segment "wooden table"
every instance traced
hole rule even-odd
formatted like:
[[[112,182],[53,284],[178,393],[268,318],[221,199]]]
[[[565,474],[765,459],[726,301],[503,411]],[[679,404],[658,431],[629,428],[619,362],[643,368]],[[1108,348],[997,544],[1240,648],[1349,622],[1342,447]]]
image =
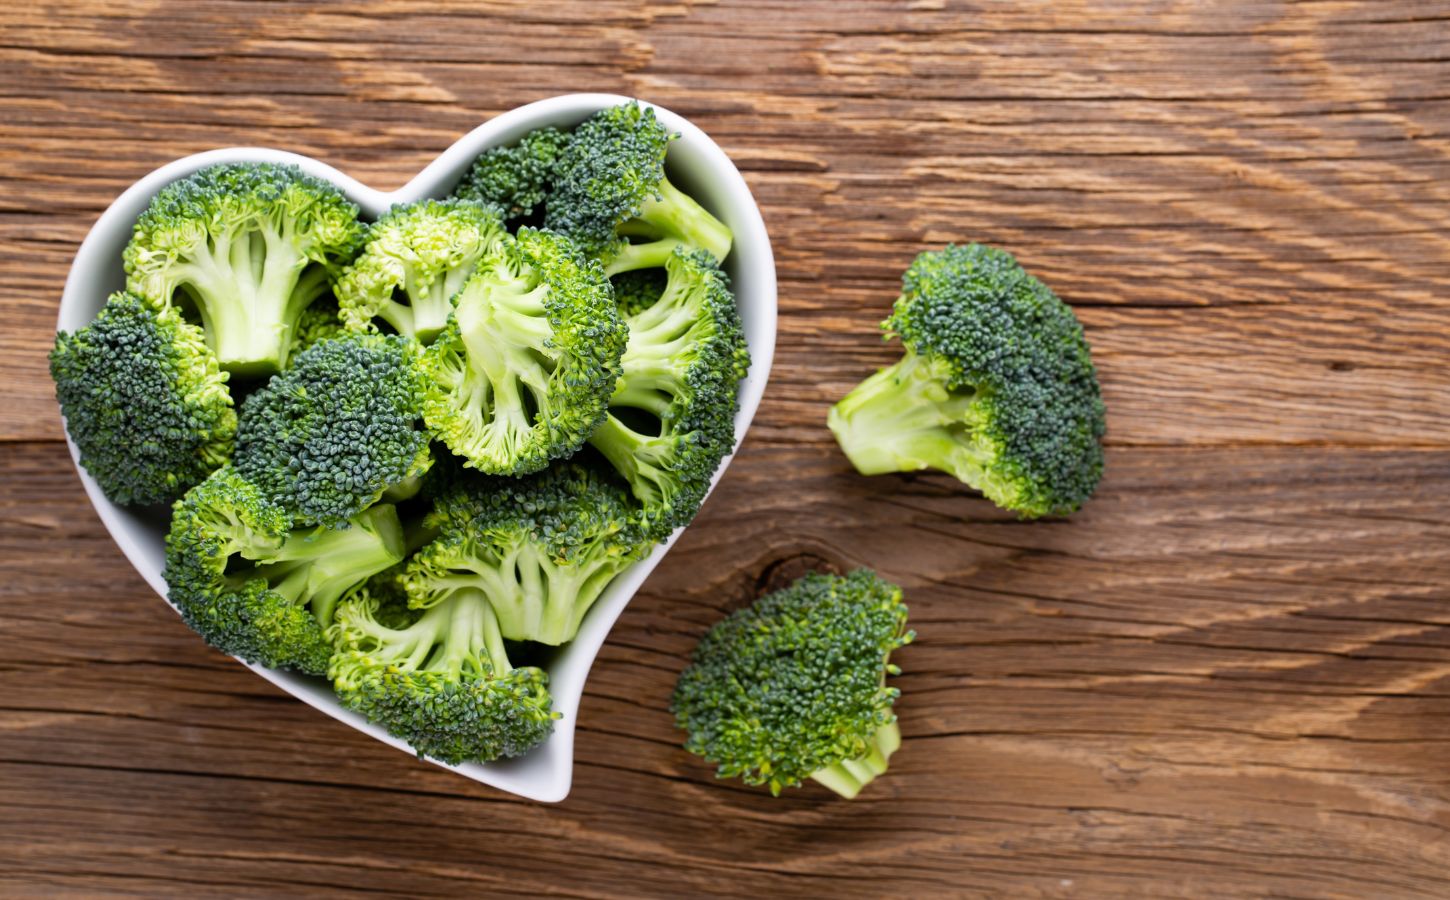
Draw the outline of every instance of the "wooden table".
[[[295,894],[658,896],[1450,896],[1450,416],[1450,2],[749,2],[449,4],[376,0],[285,6],[197,0],[183,3],[8,3],[0,17],[0,272],[5,286],[0,388],[0,894],[282,895]],[[733,155],[762,204],[780,263],[780,347],[767,397],[741,454],[698,520],[623,616],[598,661],[580,713],[575,791],[557,807],[524,802],[387,749],[294,701],[198,641],[131,570],[88,506],[64,449],[44,362],[67,264],[96,215],[132,180],[179,154],[252,143],[309,153],[384,189],[399,185],[468,128],[516,104],[581,88],[638,94],[692,117]],[[874,331],[912,254],[955,239],[1006,246],[1076,306],[1095,348],[1110,411],[1108,472],[1097,497],[1071,521],[1019,523],[942,476],[857,477],[822,425],[828,404],[893,354]],[[692,643],[725,612],[809,568],[863,565],[905,584],[920,642],[900,653],[904,746],[887,776],[850,804],[813,785],[780,798],[725,782],[681,750],[666,704]]]

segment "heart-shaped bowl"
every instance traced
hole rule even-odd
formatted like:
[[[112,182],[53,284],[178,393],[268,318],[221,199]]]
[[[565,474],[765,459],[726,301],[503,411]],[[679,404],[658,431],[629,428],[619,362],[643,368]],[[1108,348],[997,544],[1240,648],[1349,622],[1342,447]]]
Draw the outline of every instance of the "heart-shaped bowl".
[[[124,287],[122,253],[137,218],[161,187],[209,165],[231,162],[289,162],[336,185],[373,220],[393,205],[449,195],[476,156],[489,148],[512,143],[539,126],[572,127],[600,109],[627,102],[632,98],[603,94],[571,94],[539,101],[502,114],[461,138],[403,187],[391,193],[379,192],[312,158],[265,148],[228,148],[193,155],[165,165],[137,181],[103,213],[80,246],[64,288],[57,327],[75,331],[95,318],[109,294]],[[736,444],[743,438],[762,397],[773,357],[777,314],[774,258],[763,220],[745,181],[723,151],[704,132],[677,114],[654,106],[659,121],[680,135],[668,152],[666,165],[670,181],[690,194],[734,231],[734,245],[725,266],[733,281],[751,355],[751,367],[740,387],[740,408],[736,422]],[[446,766],[459,774],[527,798],[551,802],[564,799],[572,782],[574,732],[584,683],[598,650],[626,604],[679,536],[679,531],[646,558],[619,575],[587,614],[575,640],[559,649],[547,666],[555,707],[562,715],[548,741],[526,755],[507,761]],[[79,465],[76,447],[69,448],[89,497],[110,534],[147,583],[165,598],[167,591],[162,575],[166,516],[114,505]],[[393,747],[412,752],[406,744],[340,705],[326,680],[250,665],[257,674],[319,710]],[[728,457],[714,476],[717,483],[729,461]]]

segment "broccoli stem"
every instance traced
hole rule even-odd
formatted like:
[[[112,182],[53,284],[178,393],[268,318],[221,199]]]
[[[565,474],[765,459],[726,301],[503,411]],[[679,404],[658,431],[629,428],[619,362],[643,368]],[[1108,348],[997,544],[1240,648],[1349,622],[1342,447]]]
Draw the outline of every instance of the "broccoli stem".
[[[901,736],[898,723],[893,721],[878,728],[869,740],[867,752],[857,759],[841,761],[811,774],[811,778],[846,799],[852,799],[876,777],[887,770],[889,757],[901,746]]]
[[[587,439],[627,481],[634,496],[648,508],[660,505],[667,495],[664,473],[651,463],[651,457],[658,457],[655,448],[658,440],[636,433],[612,414]]]
[[[628,271],[663,266],[678,246],[706,249],[719,261],[723,261],[730,251],[733,238],[732,231],[689,196],[672,185],[667,178],[662,178],[657,187],[658,195],[647,200],[636,218],[621,225],[616,231],[622,235],[655,238],[646,242],[626,244],[606,266],[606,273],[611,276]]]
[[[410,268],[405,277],[403,288],[409,299],[409,306],[389,299],[380,306],[375,314],[391,325],[398,333],[412,336],[420,342],[426,344],[431,343],[443,329],[453,308],[452,299],[464,285],[473,271],[468,265],[447,270],[424,287],[418,283],[417,272]]]
[[[309,270],[309,259],[294,248],[289,236],[270,226],[261,230],[237,229],[213,245],[213,252],[199,255],[190,264],[180,268],[180,287],[201,315],[205,335],[224,369],[243,376],[271,375],[285,366],[300,313],[327,289],[326,272],[318,265]]]
[[[848,458],[861,473],[867,475],[935,468],[948,471],[980,490],[993,454],[989,440],[980,432],[975,393],[950,391],[936,365],[909,350],[901,361],[869,377],[831,409],[827,422]]]
[[[348,520],[348,527],[340,529],[316,529],[293,532],[277,550],[265,553],[255,572],[266,578],[272,590],[295,603],[305,596],[321,627],[330,627],[337,602],[346,592],[369,577],[401,561],[406,549],[402,525],[393,506],[379,504]],[[243,551],[244,558],[258,558]]]

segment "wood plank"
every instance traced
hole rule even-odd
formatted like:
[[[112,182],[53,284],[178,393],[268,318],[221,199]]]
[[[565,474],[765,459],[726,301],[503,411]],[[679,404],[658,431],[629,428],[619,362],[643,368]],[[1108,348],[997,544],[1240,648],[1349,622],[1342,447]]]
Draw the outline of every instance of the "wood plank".
[[[468,890],[591,896],[953,894],[1441,896],[1450,888],[1450,801],[1441,763],[1450,733],[1450,621],[1442,587],[1450,573],[1450,526],[1424,512],[1450,502],[1450,452],[1343,449],[1121,449],[1111,454],[1104,491],[1079,519],[1049,524],[1018,523],[939,476],[859,478],[832,453],[749,444],[698,520],[626,612],[597,662],[580,714],[575,793],[560,806],[532,805],[409,759],[313,712],[204,646],[133,574],[92,515],[58,445],[11,444],[0,450],[0,582],[8,640],[0,644],[0,809],[0,884],[18,891],[308,894],[320,889],[435,896]],[[779,798],[723,781],[682,750],[667,709],[670,688],[696,638],[721,615],[809,568],[844,569],[869,563],[905,585],[919,642],[900,652],[904,748],[879,783],[848,805],[812,785]]]
[[[913,253],[953,240],[981,239],[1011,248],[1079,308],[1099,353],[1117,445],[1343,443],[1406,447],[1447,442],[1446,284],[1450,282],[1450,154],[1446,154],[1443,31],[1450,5],[1238,2],[1098,13],[1079,3],[1020,9],[1017,3],[852,3],[844,22],[837,3],[589,4],[554,7],[376,2],[256,13],[248,4],[210,1],[119,12],[81,1],[7,10],[0,54],[0,274],[10,287],[11,327],[0,333],[0,371],[9,399],[0,412],[0,439],[56,439],[60,432],[43,363],[70,254],[96,216],[132,180],[175,156],[233,143],[273,145],[315,155],[381,187],[397,186],[467,129],[509,106],[579,87],[639,94],[691,115],[736,157],[762,204],[780,256],[782,324],[776,386],[760,417],[761,435],[789,443],[804,429],[817,441],[825,405],[889,356],[873,334]]]

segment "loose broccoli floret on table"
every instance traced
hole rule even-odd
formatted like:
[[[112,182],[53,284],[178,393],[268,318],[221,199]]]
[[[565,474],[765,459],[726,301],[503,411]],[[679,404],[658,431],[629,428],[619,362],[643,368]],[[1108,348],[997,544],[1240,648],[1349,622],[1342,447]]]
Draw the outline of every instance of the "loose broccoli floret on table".
[[[302,312],[329,290],[329,280],[359,250],[365,230],[356,207],[331,185],[290,165],[246,163],[212,166],[163,188],[139,218],[123,257],[130,290],[157,307],[179,305],[186,314],[198,317],[210,345],[226,370],[248,376],[267,375],[285,368]]]
[[[424,473],[431,463],[428,434],[421,425],[424,382],[417,343],[399,335],[350,334],[318,342],[301,353],[290,368],[253,393],[242,405],[235,461],[238,471],[302,523],[340,527],[351,517],[377,502],[385,492]]]
[[[900,589],[864,569],[843,577],[814,573],[722,620],[703,637],[677,684],[672,703],[678,726],[688,733],[686,749],[717,765],[717,777],[739,777],[748,784],[768,785],[773,795],[810,777],[849,800],[883,771],[901,739],[892,706],[900,690],[885,685],[886,676],[900,673],[888,656],[915,636],[905,629],[907,615]]]
[[[295,528],[288,513],[228,465],[189,491],[176,505],[166,544],[165,576],[169,598],[192,628],[221,651],[271,667],[292,667],[315,675],[325,672],[332,648],[324,633],[331,624],[337,603],[347,593],[404,559],[405,536],[394,506],[378,505],[350,518],[343,529]]]
[[[485,473],[520,475],[540,470],[552,460],[575,452],[602,419],[619,375],[619,361],[626,339],[626,326],[615,307],[609,285],[597,263],[587,262],[566,237],[522,227],[516,237],[504,236],[499,252],[483,259],[458,296],[452,318],[441,335],[425,352],[423,364],[429,381],[424,408],[426,422],[441,441],[473,467]]]
[[[900,337],[907,351],[902,360],[863,381],[832,409],[828,424],[851,462],[863,475],[936,468],[954,475],[1002,507],[1029,517],[1071,514],[1092,494],[1102,473],[1105,412],[1088,344],[1073,311],[1004,251],[976,244],[920,254],[903,277],[903,290],[883,328]]]
[[[496,212],[478,203],[459,200],[428,200],[393,208],[371,227],[361,255],[341,274],[336,287],[341,316],[350,330],[375,330],[379,319],[394,331],[429,344],[444,327],[452,310],[452,300],[484,256],[496,251],[505,229]]]
[[[81,463],[111,500],[126,505],[170,502],[226,462],[232,451],[237,422],[225,374],[198,329],[184,321],[174,309],[155,310],[133,295],[118,292],[109,299],[94,322],[74,332],[60,332],[50,355],[50,370],[69,435],[79,449]]]

